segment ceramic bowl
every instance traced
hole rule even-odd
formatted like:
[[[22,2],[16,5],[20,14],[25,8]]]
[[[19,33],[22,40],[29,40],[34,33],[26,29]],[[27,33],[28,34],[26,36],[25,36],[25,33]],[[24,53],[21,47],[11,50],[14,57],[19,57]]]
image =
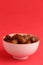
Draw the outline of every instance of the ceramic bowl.
[[[6,51],[7,52],[11,55],[12,55],[13,58],[20,60],[24,60],[28,58],[29,58],[29,56],[35,53],[39,46],[39,44],[40,40],[34,43],[28,44],[15,44],[7,42],[3,40],[2,40],[4,48]],[[15,34],[8,34],[12,36],[13,35]],[[3,38],[4,40],[5,35]],[[21,35],[23,35],[22,33]]]

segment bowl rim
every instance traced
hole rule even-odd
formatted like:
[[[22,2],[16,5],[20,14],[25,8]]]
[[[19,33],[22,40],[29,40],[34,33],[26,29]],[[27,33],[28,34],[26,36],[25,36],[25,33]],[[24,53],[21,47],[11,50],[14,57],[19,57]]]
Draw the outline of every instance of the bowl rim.
[[[4,39],[6,35],[4,35],[2,39],[2,41],[6,42],[13,45],[29,45],[27,44],[15,44],[5,41],[4,40]],[[23,35],[23,34],[27,35],[29,33],[25,34],[27,33],[12,33],[8,35],[12,35],[19,34]],[[33,43],[29,43],[30,45],[40,42],[40,38],[38,41]],[[31,35],[32,35],[32,34],[31,33]],[[34,34],[34,36],[35,36],[35,35]]]

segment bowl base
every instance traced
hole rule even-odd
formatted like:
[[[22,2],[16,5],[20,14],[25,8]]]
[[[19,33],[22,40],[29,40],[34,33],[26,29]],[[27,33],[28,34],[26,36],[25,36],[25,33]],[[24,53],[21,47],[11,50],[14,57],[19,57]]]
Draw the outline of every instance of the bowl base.
[[[29,58],[28,56],[20,58],[13,56],[14,59],[21,60],[25,60]]]

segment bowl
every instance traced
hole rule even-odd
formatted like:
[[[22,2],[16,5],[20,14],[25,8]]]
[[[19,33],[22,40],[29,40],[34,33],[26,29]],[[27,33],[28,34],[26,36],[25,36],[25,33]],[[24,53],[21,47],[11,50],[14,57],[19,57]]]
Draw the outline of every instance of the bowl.
[[[15,59],[22,60],[24,60],[28,58],[29,58],[29,56],[35,53],[39,46],[39,44],[40,40],[34,43],[28,44],[15,44],[8,42],[7,42],[3,40],[5,36],[4,36],[2,40],[4,48],[6,51],[7,52],[11,55],[13,55],[11,56]],[[16,34],[8,34],[12,36]],[[23,35],[22,33],[21,35]]]

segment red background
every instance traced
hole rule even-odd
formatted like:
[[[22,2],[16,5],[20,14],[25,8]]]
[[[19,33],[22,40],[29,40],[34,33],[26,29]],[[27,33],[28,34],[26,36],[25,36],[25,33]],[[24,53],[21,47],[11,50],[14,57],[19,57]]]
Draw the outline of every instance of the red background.
[[[43,65],[43,0],[0,0],[0,65]],[[2,39],[3,35],[10,33],[15,33],[15,32],[19,33],[17,32],[24,33],[29,33],[37,35],[40,39],[40,44],[39,48],[35,54],[33,55],[28,59],[24,61],[21,61],[13,59],[10,55],[6,53],[2,45]]]

